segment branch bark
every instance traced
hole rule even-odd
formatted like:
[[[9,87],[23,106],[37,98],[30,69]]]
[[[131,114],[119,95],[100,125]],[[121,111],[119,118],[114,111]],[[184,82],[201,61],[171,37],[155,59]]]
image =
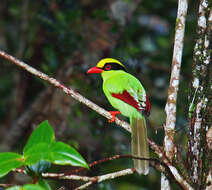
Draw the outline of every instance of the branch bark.
[[[135,173],[136,170],[133,168],[128,168],[130,169],[126,169],[121,171],[115,172],[108,174],[100,176],[96,176],[95,179],[96,180],[90,181],[87,183],[75,189],[75,190],[79,190],[84,189],[91,185],[95,183],[98,183],[109,179],[113,179],[121,176],[129,175]]]
[[[167,116],[166,119],[166,123],[164,127],[165,132],[164,143],[164,149],[165,153],[169,160],[172,160],[175,151],[174,138],[175,129],[176,117],[176,110],[177,94],[179,86],[180,74],[181,63],[182,57],[183,48],[184,34],[186,18],[188,5],[188,1],[186,0],[179,0],[178,3],[178,7],[176,23],[176,28],[174,46],[172,62],[172,68],[170,82],[169,86],[167,102],[165,107],[165,111]],[[170,186],[165,176],[163,175],[162,174],[161,179],[161,190],[169,190]]]
[[[212,69],[210,65],[210,58],[211,48],[210,41],[212,26],[212,12],[210,4],[208,0],[201,0],[199,7],[199,15],[197,25],[197,38],[196,43],[194,48],[193,63],[193,77],[191,90],[190,97],[190,119],[189,142],[190,162],[191,174],[192,180],[195,185],[197,189],[205,189],[206,186],[207,176],[211,169],[212,151],[208,149],[206,135],[209,129],[212,122],[212,116],[211,118],[212,108],[211,110],[212,102],[211,92],[212,80],[211,78],[212,74]]]
[[[182,57],[183,45],[184,35],[185,25],[187,10],[188,5],[187,0],[179,0],[177,17],[176,24],[176,28],[175,39],[173,55],[172,62],[172,68],[170,82],[168,92],[168,96],[166,105],[165,110],[167,116],[166,119],[166,123],[164,127],[165,132],[164,145],[164,149],[167,157],[171,160],[174,154],[175,145],[174,144],[174,137],[176,118],[176,110],[177,94],[179,86],[180,74],[181,63]]]
[[[150,145],[155,152],[167,167],[169,168],[170,172],[173,176],[173,177],[178,184],[185,190],[194,190],[192,186],[183,178],[179,172],[176,167],[174,167],[166,155],[164,154],[163,149],[162,149],[158,146],[152,141],[148,139],[148,141]],[[170,188],[170,184],[167,182],[167,178],[166,178],[163,173],[162,176],[161,183],[167,183],[163,186],[161,187],[166,188],[164,189]]]

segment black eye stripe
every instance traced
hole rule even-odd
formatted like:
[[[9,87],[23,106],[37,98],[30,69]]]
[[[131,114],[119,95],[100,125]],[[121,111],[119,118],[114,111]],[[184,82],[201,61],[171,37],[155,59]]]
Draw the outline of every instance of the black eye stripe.
[[[122,70],[126,71],[125,67],[123,67],[123,66],[116,63],[106,63],[104,67],[103,66],[103,70],[107,70],[105,71],[112,70]]]

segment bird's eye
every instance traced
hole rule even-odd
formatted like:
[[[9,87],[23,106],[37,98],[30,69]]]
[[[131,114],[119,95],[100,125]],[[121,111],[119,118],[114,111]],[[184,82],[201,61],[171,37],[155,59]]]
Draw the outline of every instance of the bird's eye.
[[[105,68],[105,70],[110,70],[111,69],[111,65],[106,65]]]

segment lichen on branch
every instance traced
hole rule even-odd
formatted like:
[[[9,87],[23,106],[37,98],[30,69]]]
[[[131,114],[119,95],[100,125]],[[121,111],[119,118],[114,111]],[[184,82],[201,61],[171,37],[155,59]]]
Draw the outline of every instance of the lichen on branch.
[[[188,135],[189,139],[188,143],[190,156],[189,154],[190,162],[191,176],[193,183],[200,189],[204,189],[206,185],[206,174],[210,171],[212,152],[208,149],[207,144],[206,135],[209,128],[212,122],[212,97],[211,93],[212,79],[212,69],[210,61],[210,48],[211,26],[212,26],[210,18],[212,18],[212,13],[210,5],[208,0],[201,0],[199,7],[199,15],[197,23],[197,36],[196,43],[194,47],[193,64],[192,72],[193,78],[191,84],[191,91],[189,95],[190,105],[189,115],[190,123],[190,127]]]

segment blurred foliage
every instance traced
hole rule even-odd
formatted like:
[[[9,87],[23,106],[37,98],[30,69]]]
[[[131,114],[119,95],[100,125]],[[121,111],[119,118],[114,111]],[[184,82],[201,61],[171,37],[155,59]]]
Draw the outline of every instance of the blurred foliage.
[[[98,60],[104,57],[113,57],[121,60],[132,74],[139,78],[145,87],[150,98],[151,106],[151,114],[148,121],[149,131],[149,137],[162,145],[163,135],[162,125],[165,120],[164,109],[169,81],[177,6],[177,1],[173,0],[154,1],[146,0],[141,1],[123,0],[108,1],[88,0],[45,0],[41,1],[17,0],[1,0],[0,9],[0,48],[24,61],[34,67],[62,81],[99,105],[109,110],[112,109],[103,94],[101,87],[101,81],[100,76],[88,76],[84,73],[90,66],[94,66]],[[110,124],[101,116],[61,93],[53,89],[36,113],[30,115],[30,119],[22,125],[21,136],[9,137],[13,132],[14,123],[23,116],[34,102],[40,98],[40,94],[47,89],[49,85],[4,60],[0,58],[1,65],[0,74],[0,118],[1,150],[19,150],[23,147],[23,143],[29,135],[34,125],[46,119],[55,127],[56,137],[75,146],[88,162],[100,159],[117,154],[128,154],[130,150],[130,135],[119,127]],[[197,18],[198,1],[190,2],[186,26],[186,30],[177,113],[178,117],[176,141],[182,146],[186,145],[185,131],[187,130],[187,117],[188,107],[187,98],[191,75],[192,56]],[[160,183],[160,174],[153,169],[149,176],[132,175],[95,185],[94,189],[159,189]],[[124,159],[97,166],[87,173],[96,176],[132,166],[132,160]],[[60,187],[61,183],[69,189],[75,188],[78,183],[60,181],[55,187]],[[16,175],[9,175],[7,181],[17,184],[24,182]],[[59,170],[69,171],[71,167],[61,168]],[[178,185],[172,189],[179,189]]]

